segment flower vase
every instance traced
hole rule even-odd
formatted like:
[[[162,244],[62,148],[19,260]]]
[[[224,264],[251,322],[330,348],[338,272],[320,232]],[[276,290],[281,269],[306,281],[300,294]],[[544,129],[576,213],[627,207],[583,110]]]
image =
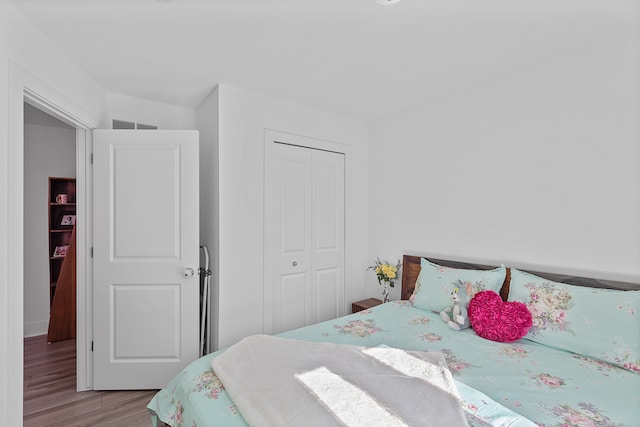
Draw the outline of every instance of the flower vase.
[[[385,303],[390,301],[389,294],[389,289],[387,284],[386,281],[383,285],[383,290],[382,292],[383,298],[382,302]]]

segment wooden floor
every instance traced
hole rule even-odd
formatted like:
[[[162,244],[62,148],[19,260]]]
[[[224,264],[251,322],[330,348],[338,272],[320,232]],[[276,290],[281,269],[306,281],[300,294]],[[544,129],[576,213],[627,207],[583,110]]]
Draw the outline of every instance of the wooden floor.
[[[134,427],[141,426],[150,427],[151,423],[146,405],[157,391],[96,391],[76,392],[76,340],[69,340],[47,344],[46,335],[24,339],[24,427],[39,426],[121,426]]]

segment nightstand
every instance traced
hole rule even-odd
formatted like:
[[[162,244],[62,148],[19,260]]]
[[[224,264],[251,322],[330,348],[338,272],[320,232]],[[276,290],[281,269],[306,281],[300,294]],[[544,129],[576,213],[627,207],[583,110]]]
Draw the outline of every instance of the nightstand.
[[[352,312],[354,313],[367,309],[371,308],[378,305],[382,304],[382,301],[378,299],[374,298],[369,298],[367,299],[352,303]]]

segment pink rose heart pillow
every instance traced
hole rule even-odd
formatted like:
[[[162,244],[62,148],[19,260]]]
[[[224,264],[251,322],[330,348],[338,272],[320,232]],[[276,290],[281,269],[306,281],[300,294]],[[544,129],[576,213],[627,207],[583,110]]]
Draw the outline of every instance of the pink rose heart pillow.
[[[501,342],[510,342],[518,340],[526,335],[529,329],[532,325],[532,316],[525,304],[518,302],[503,302],[499,294],[491,290],[477,292],[470,302],[468,308],[468,314],[471,326],[478,335],[486,339]]]

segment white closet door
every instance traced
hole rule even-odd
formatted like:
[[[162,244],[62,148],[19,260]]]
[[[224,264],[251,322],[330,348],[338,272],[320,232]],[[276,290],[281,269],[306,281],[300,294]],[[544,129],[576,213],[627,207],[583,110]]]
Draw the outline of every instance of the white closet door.
[[[278,333],[343,315],[344,297],[344,154],[273,142],[268,148],[267,181],[265,191],[265,333]]]

